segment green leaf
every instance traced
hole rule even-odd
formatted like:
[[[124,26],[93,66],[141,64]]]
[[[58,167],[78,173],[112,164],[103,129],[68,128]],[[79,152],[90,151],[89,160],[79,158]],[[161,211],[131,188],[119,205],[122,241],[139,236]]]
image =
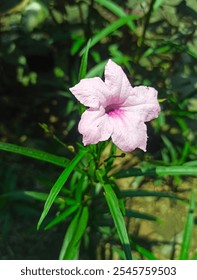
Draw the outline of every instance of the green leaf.
[[[131,210],[126,210],[126,217],[133,218],[143,219],[151,221],[157,221],[158,223],[159,219],[158,218],[152,215],[146,213],[142,213],[137,211]]]
[[[109,184],[103,184],[103,187],[105,191],[105,197],[108,205],[114,222],[119,236],[121,242],[127,259],[131,260],[132,258],[130,246],[130,244],[126,228],[123,216],[120,210],[118,200],[115,193],[112,188]]]
[[[59,215],[52,220],[45,228],[45,230],[47,230],[51,228],[57,224],[64,220],[72,214],[78,209],[80,205],[78,204],[74,204],[76,205],[73,205],[64,211]]]
[[[124,17],[128,16],[127,15],[121,7],[111,1],[107,0],[96,0],[96,1],[98,4],[103,6],[116,15],[121,18]],[[135,24],[131,21],[130,20],[127,24],[132,31],[135,31],[136,29],[136,28]]]
[[[79,151],[79,152],[72,161],[68,164],[67,168],[63,171],[57,180],[52,188],[46,201],[44,207],[43,211],[40,218],[38,222],[37,228],[39,229],[40,226],[44,219],[48,213],[52,205],[58,194],[67,180],[69,176],[77,164],[83,157],[85,155],[86,151],[87,150],[83,149]]]
[[[137,244],[134,245],[134,246],[136,250],[137,251],[149,260],[157,260],[157,258],[148,250],[141,246]]]
[[[177,163],[177,154],[173,144],[171,142],[166,136],[162,134],[161,137],[170,154],[171,158],[171,162],[176,163]]]
[[[185,176],[189,175],[192,176],[196,176],[197,174],[197,167],[195,166],[189,166],[183,165],[181,166],[162,166],[150,167],[132,168],[124,170],[122,170],[112,175],[111,178],[117,179],[121,178],[125,178],[133,176],[164,176],[169,175],[174,176],[178,175],[181,176]]]
[[[37,192],[29,191],[23,191],[25,192],[20,192],[22,193],[26,196],[42,201],[46,201],[48,197],[48,194],[46,193]],[[56,203],[60,205],[61,204],[69,206],[71,205],[71,206],[76,203],[76,200],[72,199],[68,197],[64,198],[61,196],[59,196],[55,198],[54,203]]]
[[[101,77],[103,73],[104,68],[107,62],[107,60],[105,60],[97,64],[95,65],[97,66],[95,66],[89,70],[86,76],[87,78],[96,77],[94,76],[99,76]]]
[[[63,245],[61,249],[59,259],[71,260],[75,259],[78,254],[79,250],[80,242],[83,235],[87,226],[88,218],[88,208],[89,207],[85,206],[77,212],[77,213],[69,226],[64,239]]]
[[[180,255],[180,260],[187,260],[189,257],[190,244],[191,244],[192,233],[194,222],[195,212],[194,214],[195,206],[195,197],[193,191],[191,194],[189,208],[186,222],[184,230],[183,238]]]
[[[16,145],[8,143],[0,142],[0,150],[15,153],[28,157],[36,159],[42,161],[48,162],[62,167],[66,167],[68,164],[69,160],[65,159],[65,158],[48,153],[43,151],[26,147],[23,147]]]
[[[193,160],[193,161],[186,162],[182,165],[187,166],[193,166],[197,167],[197,160]]]
[[[66,252],[67,252],[67,249],[71,241],[77,227],[79,218],[81,213],[81,207],[76,214],[69,225],[65,235],[61,250],[60,251],[59,260],[63,260]],[[77,254],[77,249],[76,251],[76,256]],[[75,258],[76,257],[72,258],[75,259]]]
[[[24,191],[24,194],[32,198],[42,201],[46,201],[48,196],[48,194],[39,192],[28,191]],[[60,203],[59,202],[61,201],[57,198],[54,202]]]
[[[39,192],[25,191],[15,191],[11,192],[8,192],[1,195],[0,196],[0,202],[6,199],[11,200],[27,200],[27,198],[31,198],[36,199],[40,201],[46,201],[48,194]],[[65,201],[62,198],[58,197],[57,197],[54,202],[55,203],[60,204]]]
[[[118,253],[118,259],[123,260],[125,260],[125,255],[124,251],[120,248],[115,246],[112,246],[112,251],[116,253],[117,255]]]
[[[88,54],[89,50],[91,41],[91,39],[90,39],[87,44],[86,49],[85,47],[85,52],[83,54],[80,68],[79,75],[79,80],[83,79],[84,78],[85,78],[87,70],[87,68]]]
[[[107,26],[107,27],[101,30],[94,36],[93,36],[89,47],[91,48],[104,38],[108,36],[108,35],[112,33],[124,25],[129,23],[132,20],[137,18],[137,16],[131,15],[129,16],[123,17],[112,23],[108,25]],[[83,48],[80,54],[83,54],[86,48]]]
[[[166,0],[156,0],[153,6],[153,9],[154,11],[158,9],[165,1]]]
[[[153,191],[139,190],[124,190],[119,192],[120,197],[124,198],[129,197],[145,197],[149,196],[163,198],[168,198],[175,199],[183,201],[183,199],[172,193],[157,192]]]

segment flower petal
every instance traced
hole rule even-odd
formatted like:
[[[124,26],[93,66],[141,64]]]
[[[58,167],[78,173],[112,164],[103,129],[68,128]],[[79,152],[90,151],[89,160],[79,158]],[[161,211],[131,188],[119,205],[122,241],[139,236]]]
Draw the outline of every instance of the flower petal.
[[[110,93],[110,96],[108,96],[107,105],[112,104],[120,104],[124,102],[129,96],[132,88],[130,83],[126,75],[120,66],[115,63],[110,59],[109,60],[105,67],[105,83],[107,86]]]
[[[98,143],[100,141],[104,141],[108,139],[111,135],[113,127],[111,126],[108,118],[109,118],[107,114],[105,114],[105,111],[103,107],[100,107],[99,110],[93,109],[89,109],[85,111],[82,115],[78,128],[79,132],[83,135],[83,144],[85,145]]]
[[[141,150],[146,151],[147,137],[147,128],[145,124],[133,113],[128,111],[122,111],[122,115],[109,117],[111,124],[113,127],[112,140],[115,145],[119,147],[122,151],[126,152],[130,152],[138,148],[143,149]]]
[[[133,88],[130,96],[125,102],[123,106],[127,107],[126,109],[136,114],[138,114],[142,121],[146,122],[158,117],[158,116],[160,112],[160,107],[157,98],[157,92],[154,88],[150,87],[142,86],[138,86]]]
[[[86,78],[81,80],[78,84],[71,88],[70,89],[70,90],[77,99],[84,105],[88,107],[97,108],[101,107],[99,106],[105,104],[105,100],[107,95],[107,88],[105,84],[99,77],[94,77],[96,78]]]

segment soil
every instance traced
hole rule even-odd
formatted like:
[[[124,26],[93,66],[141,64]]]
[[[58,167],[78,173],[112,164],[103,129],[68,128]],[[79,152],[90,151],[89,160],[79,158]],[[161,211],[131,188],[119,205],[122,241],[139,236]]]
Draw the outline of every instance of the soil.
[[[157,221],[153,221],[136,218],[130,218],[127,222],[128,226],[128,230],[132,237],[139,245],[148,250],[158,259],[179,259],[184,230],[185,225],[189,209],[189,202],[192,190],[195,196],[195,201],[197,201],[197,177],[180,177],[176,180],[171,176],[167,176],[164,178],[158,178],[158,179],[149,177],[123,178],[115,181],[121,190],[136,190],[134,189],[160,192],[174,194],[182,199],[184,201],[170,198],[144,197],[126,198],[126,209],[130,209],[134,211],[151,215],[157,218]],[[139,162],[139,158],[127,153],[124,159],[116,158],[115,165],[113,172],[121,168],[127,168],[131,166],[136,166]],[[194,222],[190,247],[189,259],[197,259],[197,213],[195,209]],[[134,253],[134,258],[140,259],[144,258],[143,254]]]
[[[126,208],[134,211],[151,215],[157,218],[159,221],[152,221],[136,218],[129,218],[129,225],[128,229],[136,242],[143,247],[147,249],[159,259],[178,259],[180,255],[181,246],[183,238],[184,229],[189,209],[189,205],[188,205],[192,190],[195,195],[195,201],[197,201],[197,178],[191,177],[184,178],[184,176],[174,190],[171,182],[170,181],[171,177],[156,181],[150,178],[141,181],[140,185],[132,179],[121,179],[117,180],[117,183],[121,189],[128,189],[133,190],[137,186],[138,190],[143,190],[170,193],[174,194],[183,199],[184,201],[168,198],[142,197],[128,198],[126,201]],[[189,259],[197,258],[197,215],[195,210],[194,223],[190,250]],[[136,254],[136,258],[140,258],[144,256]]]

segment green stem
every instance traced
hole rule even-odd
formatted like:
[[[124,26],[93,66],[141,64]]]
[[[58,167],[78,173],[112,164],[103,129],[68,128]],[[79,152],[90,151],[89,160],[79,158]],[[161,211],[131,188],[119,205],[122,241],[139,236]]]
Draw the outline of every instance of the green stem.
[[[156,0],[151,0],[150,6],[147,14],[145,20],[143,31],[142,35],[139,41],[139,48],[137,52],[136,58],[136,62],[138,62],[140,58],[142,52],[142,48],[144,44],[146,33],[150,22],[151,14],[152,14],[154,5]]]

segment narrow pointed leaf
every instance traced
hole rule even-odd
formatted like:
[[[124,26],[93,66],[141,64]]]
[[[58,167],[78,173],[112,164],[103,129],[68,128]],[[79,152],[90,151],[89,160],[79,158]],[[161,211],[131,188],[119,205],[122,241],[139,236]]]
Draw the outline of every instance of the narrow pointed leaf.
[[[121,242],[127,259],[132,259],[130,244],[126,228],[124,219],[119,206],[118,200],[115,193],[112,188],[109,184],[104,184],[103,187],[105,191],[105,197],[108,205],[115,225]]]
[[[67,229],[63,242],[62,246],[60,251],[59,260],[63,260],[66,253],[68,247],[71,241],[75,231],[77,227],[78,222],[81,212],[81,208],[80,208],[75,215],[72,220]]]
[[[161,192],[152,191],[142,190],[124,190],[119,192],[120,197],[124,198],[129,197],[151,197],[149,196],[155,197],[164,198],[168,198],[184,201],[186,201],[182,198],[181,198],[173,193]]]
[[[112,175],[112,178],[118,179],[120,178],[124,178],[134,176],[164,176],[168,175],[173,176],[179,175],[177,176],[185,176],[189,175],[192,176],[196,176],[197,174],[197,167],[195,166],[189,166],[183,165],[185,166],[163,166],[149,167],[135,168],[131,168],[124,170],[122,170]]]
[[[86,75],[86,78],[91,78],[97,76],[101,77],[104,71],[105,66],[107,62],[107,60],[105,60],[97,64],[92,68],[90,69]]]
[[[90,48],[97,44],[100,41],[121,27],[128,23],[132,20],[136,19],[137,17],[138,16],[131,15],[129,16],[123,17],[117,20],[112,23],[107,25],[107,27],[103,29],[98,33],[94,36],[93,36],[90,44]],[[84,47],[80,53],[81,54],[83,54],[85,50],[85,48]]]
[[[68,208],[59,215],[52,220],[45,228],[45,230],[47,230],[53,227],[57,224],[64,220],[72,214],[79,208],[79,204],[74,204],[76,205],[73,205]]]
[[[78,254],[79,250],[80,243],[84,233],[87,226],[88,218],[88,207],[86,206],[84,207],[83,207],[81,211],[77,213],[75,217],[71,223],[67,231],[60,254],[60,255],[59,259],[70,260],[71,260],[75,259]]]
[[[192,191],[191,195],[189,208],[186,222],[184,230],[183,238],[180,255],[180,260],[188,260],[189,256],[190,247],[192,235],[192,232],[194,223],[195,211],[194,213],[195,207],[195,197],[193,192]]]
[[[127,15],[123,9],[119,6],[111,1],[107,0],[96,0],[96,1],[98,4],[103,6],[116,15],[121,18],[122,17],[128,16]],[[136,28],[135,24],[131,21],[130,20],[127,24],[132,31],[135,31],[136,29]]]
[[[80,69],[79,74],[79,80],[83,79],[84,78],[85,78],[87,70],[88,54],[90,46],[91,40],[91,38],[88,42],[82,57]]]
[[[66,167],[68,164],[68,162],[70,161],[63,157],[54,155],[43,151],[26,147],[23,147],[16,145],[8,143],[0,142],[0,150],[1,150],[18,154],[28,157],[36,159],[42,161],[48,162],[62,167]]]
[[[133,218],[144,219],[146,220],[159,222],[160,220],[156,217],[152,215],[145,213],[140,212],[132,210],[128,210],[127,208],[125,215],[126,217]]]
[[[78,154],[75,157],[68,165],[66,169],[64,169],[64,170],[59,177],[52,188],[47,199],[45,203],[44,208],[38,223],[37,228],[39,229],[40,226],[44,219],[48,213],[52,205],[58,194],[61,190],[63,186],[67,180],[69,176],[77,164],[82,158],[85,155],[86,151],[86,150],[82,149],[84,150],[80,150]]]
[[[149,260],[157,260],[156,256],[155,256],[148,250],[141,246],[137,244],[134,245],[134,246],[137,251]]]

